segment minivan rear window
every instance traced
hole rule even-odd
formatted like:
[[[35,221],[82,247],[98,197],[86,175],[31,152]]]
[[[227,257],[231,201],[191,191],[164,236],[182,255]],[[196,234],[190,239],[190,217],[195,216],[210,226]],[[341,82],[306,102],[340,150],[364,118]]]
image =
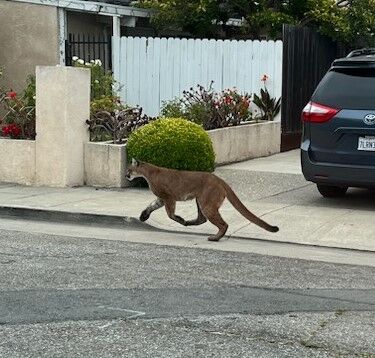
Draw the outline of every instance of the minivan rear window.
[[[312,97],[312,101],[318,103],[339,109],[375,109],[375,69],[362,69],[358,68],[352,69],[345,68],[339,69],[336,68],[329,71],[320,82]]]

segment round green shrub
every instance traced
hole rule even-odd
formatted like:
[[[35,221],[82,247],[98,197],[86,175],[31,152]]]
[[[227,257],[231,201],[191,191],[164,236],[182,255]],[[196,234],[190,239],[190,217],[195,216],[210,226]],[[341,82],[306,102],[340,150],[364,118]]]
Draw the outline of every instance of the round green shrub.
[[[181,118],[163,118],[151,122],[146,125],[141,127],[131,134],[128,140],[127,148],[129,161],[133,158],[159,166],[173,169],[195,171],[204,171],[213,172],[215,157],[211,140],[207,133],[201,126]]]

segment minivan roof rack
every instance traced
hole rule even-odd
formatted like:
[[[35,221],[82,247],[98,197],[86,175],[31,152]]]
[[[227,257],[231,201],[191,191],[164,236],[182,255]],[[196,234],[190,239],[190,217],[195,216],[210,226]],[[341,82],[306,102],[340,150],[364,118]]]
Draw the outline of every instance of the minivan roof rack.
[[[371,55],[375,55],[375,48],[361,48],[363,49],[359,49],[351,51],[346,57],[348,58],[353,57],[362,56]]]

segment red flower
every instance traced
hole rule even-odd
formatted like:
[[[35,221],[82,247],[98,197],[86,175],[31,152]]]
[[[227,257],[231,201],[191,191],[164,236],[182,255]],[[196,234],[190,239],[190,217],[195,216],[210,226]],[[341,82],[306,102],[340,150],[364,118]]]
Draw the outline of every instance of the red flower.
[[[265,73],[261,79],[261,81],[265,82],[266,81],[267,81],[269,77],[268,77]]]
[[[9,132],[9,128],[8,126],[4,126],[2,129],[2,133],[4,137],[8,136]]]
[[[12,133],[14,137],[19,137],[21,133],[21,128],[18,126],[14,124],[12,127]]]
[[[11,98],[12,99],[16,98],[17,94],[15,91],[11,91],[7,93],[7,97]]]
[[[227,95],[224,99],[225,103],[227,104],[231,104],[232,102],[232,98],[228,96]]]
[[[21,132],[21,128],[17,125],[13,123],[3,127],[2,129],[2,133],[5,137],[9,136],[12,138],[17,138],[20,136]]]

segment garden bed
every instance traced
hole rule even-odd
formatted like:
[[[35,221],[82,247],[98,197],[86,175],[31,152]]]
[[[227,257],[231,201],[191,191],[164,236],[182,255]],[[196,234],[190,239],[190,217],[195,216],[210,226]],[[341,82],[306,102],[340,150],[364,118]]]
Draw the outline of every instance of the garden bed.
[[[0,163],[0,182],[9,182],[26,185],[31,185],[35,183],[36,161],[35,141],[31,140],[17,140],[4,138],[0,138],[0,150],[3,159]]]
[[[281,123],[278,121],[267,121],[269,122],[251,123],[242,125],[211,130],[208,133],[212,141],[216,157],[215,164],[221,165],[250,159],[272,155],[280,152],[281,130]]]
[[[207,132],[212,141],[216,158],[216,166],[249,159],[267,156],[280,152],[280,122],[262,122],[245,124],[238,126],[215,129]],[[84,149],[84,176],[86,185],[101,187],[127,187],[131,184],[125,178],[127,158],[126,144],[114,144],[110,142],[87,142]],[[0,151],[7,160],[3,160],[0,165],[0,181],[29,185],[35,184],[36,160],[35,147],[35,140],[17,140],[0,138]]]
[[[259,123],[250,123],[232,127],[228,127],[207,131],[212,141],[216,157],[215,161],[216,165],[222,165],[249,159],[267,156],[280,152],[280,122],[263,122]],[[105,187],[126,187],[131,186],[131,183],[125,179],[127,156],[126,144],[114,144],[111,142],[89,142],[85,144],[85,184],[90,186]]]

